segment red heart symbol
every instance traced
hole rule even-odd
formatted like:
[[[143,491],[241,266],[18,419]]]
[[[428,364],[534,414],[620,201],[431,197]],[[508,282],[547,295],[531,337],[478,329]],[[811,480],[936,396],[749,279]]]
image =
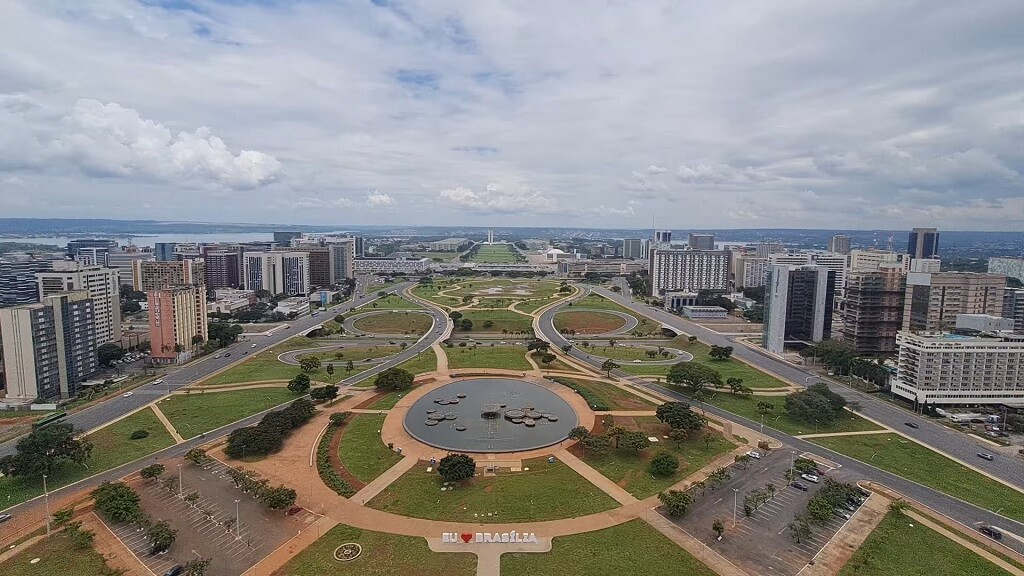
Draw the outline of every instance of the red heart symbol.
[[[473,534],[471,533],[462,533],[460,536],[462,540],[466,543],[469,543],[472,538],[473,538]]]

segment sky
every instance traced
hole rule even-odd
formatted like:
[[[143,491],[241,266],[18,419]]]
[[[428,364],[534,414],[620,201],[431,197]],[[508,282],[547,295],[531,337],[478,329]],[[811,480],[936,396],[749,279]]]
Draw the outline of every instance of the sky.
[[[313,224],[458,225],[601,227],[897,229],[924,226],[964,230],[1024,229],[1024,44],[1020,35],[1024,4],[1021,0],[949,1],[758,1],[364,0],[5,0],[0,25],[0,215],[7,217],[73,217]]]

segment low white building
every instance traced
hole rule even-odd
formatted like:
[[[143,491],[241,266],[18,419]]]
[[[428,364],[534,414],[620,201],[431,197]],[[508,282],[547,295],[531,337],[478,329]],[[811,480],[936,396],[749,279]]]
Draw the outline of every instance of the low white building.
[[[286,315],[290,314],[294,312],[297,316],[304,316],[310,313],[309,301],[307,297],[294,297],[277,301],[277,306],[273,312],[279,312]]]
[[[428,258],[357,258],[354,262],[354,269],[356,274],[415,274],[428,272],[433,264],[432,260]]]
[[[719,319],[728,317],[728,311],[724,308],[717,306],[683,306],[681,309],[683,315],[690,319]]]
[[[217,289],[215,292],[215,300],[211,302],[206,303],[208,313],[231,313],[245,309],[257,302],[257,298],[254,291],[246,290],[224,289]]]

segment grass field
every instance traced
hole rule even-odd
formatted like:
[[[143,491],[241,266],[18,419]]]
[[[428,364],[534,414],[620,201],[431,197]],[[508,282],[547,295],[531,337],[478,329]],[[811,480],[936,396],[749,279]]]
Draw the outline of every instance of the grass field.
[[[470,320],[473,325],[471,333],[500,333],[531,332],[533,319],[534,318],[508,310],[485,310],[467,309],[460,311],[464,317]],[[463,331],[459,329],[456,334]]]
[[[544,457],[523,461],[524,472],[503,472],[494,477],[478,476],[452,491],[440,492],[442,481],[438,472],[427,473],[424,465],[415,468],[401,477],[367,504],[373,508],[412,517],[463,522],[519,522],[549,520],[582,516],[618,507],[617,502],[559,461],[550,465]]]
[[[581,311],[568,309],[555,315],[554,320],[554,327],[560,332],[568,330],[578,335],[595,334],[600,334],[619,329],[626,325],[626,320],[615,315],[601,312]]]
[[[76,576],[110,576],[112,572],[101,554],[91,547],[85,550],[79,550],[73,547],[68,538],[60,533],[48,539],[44,539],[25,549],[15,556],[0,564],[0,574],[7,576],[53,576],[74,574]],[[37,558],[41,560],[32,565],[30,561]]]
[[[597,398],[611,410],[654,410],[656,405],[614,385],[602,382],[571,378],[559,377],[559,379],[574,383],[574,389],[584,389]]]
[[[298,367],[285,365],[277,360],[278,355],[285,352],[307,348],[312,348],[322,345],[314,339],[300,336],[285,341],[267,350],[251,356],[247,360],[201,382],[201,386],[240,383],[263,380],[290,380],[298,371]],[[242,347],[236,346],[233,357],[242,355],[247,344],[242,344]]]
[[[95,445],[87,467],[68,463],[56,469],[48,478],[48,487],[51,491],[79,480],[135,460],[174,444],[173,439],[151,409],[146,408],[95,432],[86,437]],[[43,493],[42,478],[1,477],[0,482],[0,502],[4,506],[16,504]],[[130,440],[131,432],[142,429],[150,433],[145,439]]]
[[[535,352],[530,355],[534,361],[541,369],[548,370],[554,370],[576,372],[580,371],[576,368],[569,365],[557,358],[548,363],[543,363],[542,360],[543,353]]]
[[[547,554],[507,553],[501,556],[501,576],[532,576],[540,574],[579,575],[642,574],[646,576],[715,576],[714,572],[642,520],[636,519],[620,525],[602,530],[554,538],[551,552]]]
[[[1007,572],[964,547],[933,530],[894,512],[890,511],[840,571],[838,576],[879,576],[902,575],[954,576],[1006,576]]]
[[[438,283],[427,285],[418,285],[412,288],[412,293],[417,296],[435,303],[441,306],[448,307],[453,307],[462,305],[461,299],[452,297],[443,296],[439,296],[438,292],[451,287],[452,285],[448,283]]]
[[[492,244],[490,245],[480,245],[478,250],[472,258],[472,261],[482,263],[515,263],[521,258],[518,252],[512,245],[506,244]]]
[[[784,396],[772,397],[740,396],[725,392],[718,392],[710,391],[704,402],[760,423],[760,417],[756,408],[758,401],[765,401],[775,405],[772,413],[764,417],[764,424],[789,434],[796,435],[800,434],[846,432],[879,430],[882,428],[848,411],[845,412],[841,419],[831,425],[818,427],[813,423],[805,423],[791,419],[784,411]],[[694,406],[699,408],[698,403]]]
[[[360,331],[378,334],[408,334],[421,335],[429,331],[433,323],[432,317],[426,314],[394,311],[383,314],[370,315],[354,320],[353,326]]]
[[[631,311],[620,305],[610,300],[595,294],[591,294],[574,302],[562,309],[570,312],[573,308],[590,309],[610,310],[622,312],[635,317],[639,320],[639,323],[634,329],[630,331],[630,335],[642,337],[661,335],[661,324],[650,319],[644,316]]]
[[[343,576],[386,576],[403,575],[434,576],[474,576],[476,569],[476,556],[469,553],[432,553],[424,538],[392,535],[381,532],[366,531],[343,525],[337,525],[275,572],[274,576],[323,576],[328,574]],[[338,546],[351,542],[358,543],[362,548],[362,554],[353,561],[339,562],[333,558],[333,552]]]
[[[896,434],[878,434],[874,435],[808,439],[812,442],[919,483],[990,510],[998,510],[1004,515],[1020,522],[1024,520],[1024,494],[1015,490],[927,448]]]
[[[301,356],[317,356],[323,364],[332,363],[338,369],[344,366],[348,360],[359,361],[370,359],[382,359],[402,351],[399,346],[385,345],[367,345],[361,342],[352,342],[343,345],[339,344],[334,348],[317,352],[312,352]],[[299,366],[293,366],[294,370],[299,371]]]
[[[158,406],[182,437],[188,439],[297,398],[300,397],[284,388],[255,388],[254,389],[223,392],[192,393],[188,395],[175,394],[159,402]]]
[[[615,417],[615,422],[630,428],[636,427],[627,425],[631,419],[649,437],[657,437],[662,440],[636,456],[613,450],[603,457],[585,456],[584,460],[608,478],[640,499],[660,492],[699,469],[719,455],[731,451],[736,446],[717,433],[706,431],[690,438],[679,447],[672,442],[663,438],[668,432],[668,426],[663,424],[654,417],[641,417],[631,418]],[[674,454],[680,461],[679,469],[673,475],[666,477],[654,477],[648,469],[651,459],[660,452],[668,452]],[[709,440],[705,441],[705,435]]]
[[[515,308],[520,311],[526,313],[534,313],[539,309],[552,303],[570,296],[573,293],[558,294],[550,298],[523,301],[515,305]]]
[[[397,367],[406,370],[415,375],[430,372],[437,371],[437,357],[433,349],[428,349],[398,365]]]
[[[673,341],[672,345],[692,354],[694,358],[693,362],[712,368],[721,374],[723,382],[730,378],[741,378],[746,386],[757,389],[763,388],[767,389],[787,387],[786,383],[747,364],[737,359],[719,360],[713,360],[707,355],[711,348],[703,343],[685,344],[680,345]],[[641,365],[625,365],[621,368],[628,373],[639,375],[665,376],[672,365],[645,366]]]
[[[480,345],[475,348],[471,347],[454,347],[445,349],[450,369],[477,368],[495,368],[513,370],[531,370],[532,368],[525,358],[526,350],[525,346]]]
[[[366,305],[358,309],[359,313],[375,309],[401,310],[422,309],[420,305],[414,302],[407,300],[396,295],[389,295],[385,297],[373,300],[372,303]],[[375,295],[378,291],[371,291],[370,293]]]
[[[346,470],[362,482],[368,483],[402,459],[402,456],[391,450],[382,442],[379,431],[384,421],[385,415],[359,414],[351,417],[342,430],[343,435],[339,445],[339,456]]]
[[[465,296],[503,298],[518,300],[549,298],[557,294],[560,286],[554,282],[521,279],[481,278],[471,278],[458,281],[458,288],[447,292],[446,294],[460,299]],[[527,294],[515,294],[516,289],[528,292]],[[453,286],[449,285],[441,291],[450,290]],[[501,289],[501,291],[496,291],[492,289]]]
[[[656,347],[646,348],[624,345],[617,345],[613,347],[607,346],[598,346],[578,347],[582,351],[597,356],[623,361],[641,360],[642,362],[671,360],[678,357],[673,353],[668,359],[658,355],[654,358],[650,358],[647,354],[648,351],[652,351],[657,352]],[[666,364],[666,368],[672,366]]]

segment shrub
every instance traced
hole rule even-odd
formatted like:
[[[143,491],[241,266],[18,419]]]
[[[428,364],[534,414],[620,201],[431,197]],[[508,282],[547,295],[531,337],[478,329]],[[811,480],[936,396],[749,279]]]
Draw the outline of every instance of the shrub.
[[[311,402],[305,399],[300,399],[295,401],[286,408],[266,414],[256,426],[249,426],[237,429],[229,434],[225,450],[225,454],[233,458],[252,456],[262,456],[279,450],[285,438],[291,431],[305,423],[311,418],[314,412],[314,408]]]
[[[144,429],[139,429],[132,432],[129,439],[136,440],[145,438],[149,436],[149,432]]]
[[[334,470],[330,463],[330,445],[335,434],[338,433],[337,425],[328,429],[321,439],[317,451],[317,467],[319,475],[324,484],[339,495],[345,497],[349,497],[355,494],[356,490],[343,478]],[[332,414],[331,418],[343,415],[347,416],[347,412]]]
[[[677,457],[672,454],[665,452],[661,452],[652,459],[650,466],[650,470],[653,475],[666,477],[670,476],[676,472],[679,466],[679,461]]]

